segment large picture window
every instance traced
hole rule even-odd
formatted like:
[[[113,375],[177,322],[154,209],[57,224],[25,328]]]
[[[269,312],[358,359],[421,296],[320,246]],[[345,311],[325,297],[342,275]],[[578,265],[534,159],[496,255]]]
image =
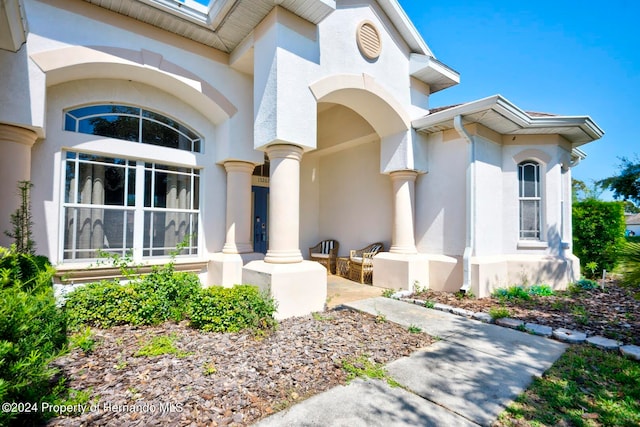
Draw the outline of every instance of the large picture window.
[[[94,135],[172,148],[194,152],[201,152],[201,138],[186,126],[166,116],[138,107],[106,104],[87,106],[70,110],[65,113],[65,130],[75,132]]]
[[[64,230],[63,260],[96,259],[100,250],[123,255],[130,251],[136,254],[135,248],[140,248],[139,255],[143,257],[167,256],[186,239],[186,245],[181,249],[180,255],[197,255],[197,236],[199,217],[199,170],[96,155],[67,152],[65,162]]]
[[[519,196],[520,214],[520,239],[525,240],[540,240],[541,234],[541,202],[540,179],[540,166],[537,162],[531,161],[526,161],[518,164]]]

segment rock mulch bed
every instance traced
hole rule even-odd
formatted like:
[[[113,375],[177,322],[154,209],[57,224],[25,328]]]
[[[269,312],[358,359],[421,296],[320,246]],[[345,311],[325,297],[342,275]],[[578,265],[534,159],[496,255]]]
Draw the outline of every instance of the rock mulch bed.
[[[74,389],[89,391],[94,406],[78,416],[54,418],[49,424],[53,426],[102,425],[158,426],[165,425],[221,426],[226,425],[242,426],[247,425],[312,395],[346,382],[346,374],[341,361],[367,354],[373,362],[384,364],[431,344],[433,339],[423,333],[410,333],[406,328],[363,313],[337,309],[314,316],[290,319],[281,322],[277,331],[264,337],[256,337],[248,333],[232,334],[201,333],[184,325],[168,323],[157,327],[120,327],[94,331],[98,343],[88,356],[78,348],[55,363],[70,380],[69,386]],[[151,336],[176,336],[175,346],[181,354],[150,357],[135,357],[142,346]]]
[[[491,297],[479,299],[463,298],[446,292],[425,291],[407,298],[401,294],[397,295],[401,300],[420,305],[425,305],[427,301],[435,309],[494,324],[493,318],[487,313],[493,308],[507,308],[511,316],[494,320],[497,325],[549,337],[568,343],[586,343],[600,348],[619,351],[627,357],[640,360],[640,293],[637,289],[621,287],[614,281],[609,281],[605,287],[577,292],[560,292],[553,296],[533,297],[529,300],[501,300]]]

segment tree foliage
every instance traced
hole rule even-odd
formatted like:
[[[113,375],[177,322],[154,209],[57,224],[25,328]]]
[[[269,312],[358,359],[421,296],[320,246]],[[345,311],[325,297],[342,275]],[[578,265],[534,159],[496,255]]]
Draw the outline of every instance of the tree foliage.
[[[587,200],[573,205],[573,228],[574,254],[580,258],[581,265],[585,266],[589,263],[596,263],[598,269],[585,269],[584,273],[588,276],[595,276],[597,271],[607,270],[612,271],[618,263],[620,251],[625,242],[624,237],[625,224],[623,204],[619,202],[605,202],[594,200]]]
[[[625,157],[620,158],[619,173],[614,176],[606,178],[597,183],[603,187],[610,189],[614,194],[614,198],[633,201],[636,205],[640,204],[640,159],[637,155],[633,161]]]

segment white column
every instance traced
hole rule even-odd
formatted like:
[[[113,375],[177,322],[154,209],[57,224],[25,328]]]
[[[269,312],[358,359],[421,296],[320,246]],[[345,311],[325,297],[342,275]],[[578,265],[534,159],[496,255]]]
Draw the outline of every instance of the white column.
[[[416,253],[414,226],[415,220],[415,182],[418,171],[410,170],[395,171],[390,173],[393,187],[393,220],[391,253],[408,254],[412,254]]]
[[[10,216],[18,209],[20,202],[18,187],[18,181],[27,181],[31,179],[31,149],[37,138],[36,133],[30,130],[5,124],[0,124],[0,238],[0,246],[8,247],[12,243],[12,239],[4,234],[5,230],[11,230]]]
[[[297,263],[303,260],[299,247],[299,221],[300,163],[303,152],[302,148],[294,145],[286,144],[276,144],[267,147],[266,151],[270,161],[270,192],[268,225],[269,239],[269,247],[264,261],[268,263],[280,264]]]
[[[224,164],[227,174],[226,219],[226,241],[224,246],[222,252],[226,254],[230,254],[249,253],[254,251],[250,239],[251,217],[251,178],[254,168],[254,164],[249,162],[239,161],[226,161]]]

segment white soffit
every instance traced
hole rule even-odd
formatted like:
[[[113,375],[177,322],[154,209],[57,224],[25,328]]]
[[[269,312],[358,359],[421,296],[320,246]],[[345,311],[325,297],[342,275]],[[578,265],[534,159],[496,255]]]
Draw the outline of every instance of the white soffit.
[[[179,1],[175,0],[83,0],[115,12],[160,28],[228,53],[232,52],[236,47],[274,7],[280,6],[308,21],[317,24],[335,9],[335,0],[214,0],[208,8],[192,0]]]
[[[412,126],[418,131],[428,134],[453,129],[453,117],[460,115],[463,119],[463,123],[478,123],[503,135],[519,135],[530,134],[534,135],[549,134],[559,134],[571,142],[574,147],[596,140],[602,137],[604,133],[589,116],[566,116],[540,115],[525,112],[498,94],[480,100],[443,109],[413,121]]]
[[[409,69],[410,75],[429,85],[431,93],[439,91],[458,84],[460,81],[460,74],[434,58],[435,57],[412,53],[410,57]]]

